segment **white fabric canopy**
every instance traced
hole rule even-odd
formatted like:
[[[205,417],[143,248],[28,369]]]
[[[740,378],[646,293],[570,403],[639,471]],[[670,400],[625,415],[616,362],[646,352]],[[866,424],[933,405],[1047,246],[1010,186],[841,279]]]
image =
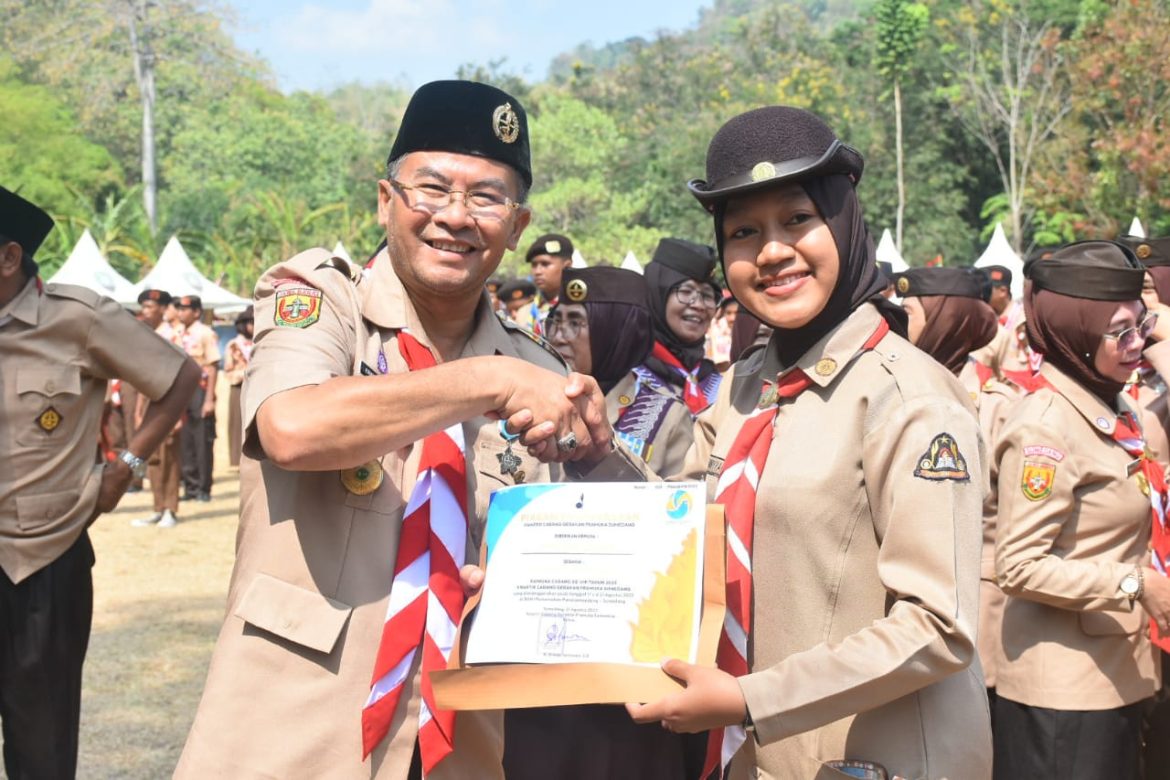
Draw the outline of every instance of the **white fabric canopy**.
[[[48,281],[50,283],[69,284],[85,287],[127,306],[137,304],[138,290],[134,284],[119,274],[102,255],[89,230],[85,229],[66,261]]]
[[[571,266],[573,268],[584,268],[588,267],[586,262],[579,250],[575,248],[573,252]]]
[[[628,251],[620,266],[621,268],[633,271],[639,274],[643,274],[643,268],[632,251]]]
[[[893,272],[898,273],[908,270],[908,265],[896,247],[889,229],[884,229],[876,250],[876,259],[880,262],[887,262],[891,264]]]
[[[1012,248],[1007,239],[1002,227],[1002,223],[997,223],[995,230],[987,248],[973,266],[977,268],[998,265],[1009,269],[1012,274],[1011,290],[1013,298],[1017,300],[1022,299],[1024,275],[1023,270],[1024,263]]]
[[[146,289],[161,289],[176,297],[186,295],[198,295],[205,309],[226,313],[241,311],[249,305],[250,301],[228,291],[204,277],[195,267],[176,237],[172,236],[167,243],[155,266],[137,286],[136,292]]]
[[[1144,228],[1139,218],[1135,215],[1128,230],[1128,235],[1140,238],[1146,238],[1147,236]]]

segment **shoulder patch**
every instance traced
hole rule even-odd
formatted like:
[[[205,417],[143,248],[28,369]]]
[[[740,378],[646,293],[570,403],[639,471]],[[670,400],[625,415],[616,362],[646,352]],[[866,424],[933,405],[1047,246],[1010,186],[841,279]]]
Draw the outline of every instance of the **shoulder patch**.
[[[314,270],[329,269],[335,270],[342,274],[351,282],[356,282],[361,273],[361,269],[357,266],[350,263],[343,258],[333,256],[318,265]]]
[[[919,460],[913,476],[929,480],[944,480],[965,481],[971,478],[965,461],[953,436],[946,432],[937,434]]]
[[[321,307],[321,291],[298,278],[280,279],[275,288],[274,326],[282,327],[308,328],[319,320]]]
[[[1031,501],[1038,501],[1049,497],[1052,492],[1056,468],[1054,464],[1024,460],[1021,477],[1021,488],[1024,496]]]
[[[1065,458],[1065,453],[1058,449],[1047,445],[1028,445],[1023,448],[1023,455],[1025,459],[1029,459],[1037,457],[1044,457],[1059,463]]]

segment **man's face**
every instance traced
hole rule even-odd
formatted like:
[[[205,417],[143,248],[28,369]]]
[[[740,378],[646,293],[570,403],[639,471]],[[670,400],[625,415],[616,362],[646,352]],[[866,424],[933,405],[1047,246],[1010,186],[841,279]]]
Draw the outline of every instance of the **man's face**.
[[[141,304],[140,313],[141,319],[152,328],[157,328],[162,322],[164,309],[157,301],[151,300],[146,300]]]
[[[542,294],[548,299],[557,297],[561,285],[563,270],[571,265],[571,260],[554,255],[541,254],[533,256],[531,263],[531,273],[533,281]]]
[[[989,304],[998,315],[1002,315],[1007,308],[1011,301],[1011,292],[1008,286],[1000,284],[995,284],[991,289]]]
[[[177,303],[175,308],[179,322],[185,326],[189,326],[198,321],[202,313],[201,310],[188,305]]]
[[[395,180],[411,187],[429,186],[458,192],[447,207],[432,213],[418,206],[419,193],[384,180],[379,182],[379,221],[386,231],[388,251],[396,273],[409,293],[446,300],[452,297],[478,297],[507,250],[515,248],[531,216],[527,208],[509,209],[501,219],[472,217],[462,199],[465,192],[489,193],[500,198],[519,199],[520,177],[510,166],[480,157],[443,152],[413,152],[403,157]]]

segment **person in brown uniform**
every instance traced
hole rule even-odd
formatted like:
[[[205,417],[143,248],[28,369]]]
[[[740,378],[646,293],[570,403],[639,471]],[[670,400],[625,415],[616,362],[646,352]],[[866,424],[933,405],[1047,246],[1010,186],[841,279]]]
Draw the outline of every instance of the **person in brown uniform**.
[[[163,341],[114,302],[82,287],[41,283],[33,254],[54,225],[50,217],[34,205],[0,186],[0,353],[3,357],[3,403],[0,407],[0,598],[0,718],[5,772],[9,778],[73,778],[76,773],[82,670],[91,626],[93,550],[86,529],[99,515],[115,508],[135,473],[142,474],[146,458],[176,420],[198,380],[198,371],[181,353]],[[113,462],[95,463],[95,450],[107,380],[121,376],[158,403]]]
[[[464,81],[440,81],[421,86],[407,107],[378,188],[378,214],[388,242],[362,273],[334,261],[325,249],[305,252],[267,271],[257,285],[255,344],[245,383],[240,529],[226,617],[176,777],[289,778],[502,778],[502,713],[436,710],[425,673],[444,662],[462,605],[458,566],[477,560],[490,492],[501,487],[561,477],[561,467],[539,463],[524,446],[545,457],[594,459],[611,451],[602,395],[592,379],[566,374],[563,362],[547,345],[493,314],[484,285],[508,249],[514,249],[531,216],[524,202],[531,180],[527,119],[519,100],[493,87]],[[430,535],[443,546],[423,556]]]
[[[705,356],[705,338],[720,299],[720,288],[714,276],[717,260],[711,247],[677,239],[662,239],[644,273],[648,302],[653,315],[654,345],[649,356],[607,394],[607,413],[621,439],[633,453],[642,457],[656,474],[668,475],[678,472],[693,441],[694,419],[716,399],[722,376]]]
[[[1153,503],[1165,507],[1164,470],[1147,456],[1138,419],[1120,391],[1140,360],[1144,341],[1155,324],[1139,299],[1144,272],[1132,251],[1114,242],[1090,241],[1069,245],[1026,265],[1027,336],[1032,349],[1043,355],[1042,386],[1015,405],[994,448],[999,467],[999,507],[995,562],[999,585],[1006,594],[997,675],[995,758],[996,778],[1065,778],[1136,779],[1139,771],[1141,707],[1158,687],[1159,669],[1147,628],[1152,617],[1162,632],[1170,628],[1170,580],[1148,567],[1147,548],[1151,538]]]
[[[549,233],[536,239],[526,253],[526,260],[529,265],[532,280],[540,295],[540,319],[544,318],[552,307],[557,305],[562,284],[563,274],[571,267],[574,250],[573,242],[564,235]]]
[[[633,718],[678,731],[723,730],[707,757],[712,766],[730,761],[731,778],[794,778],[891,777],[981,780],[990,776],[991,743],[986,694],[975,652],[984,464],[982,444],[969,397],[951,374],[905,339],[905,313],[880,295],[885,287],[855,191],[863,159],[816,116],[801,109],[776,105],[747,112],[726,122],[708,146],[706,179],[690,182],[690,191],[714,214],[715,234],[729,287],[744,309],[775,329],[768,344],[734,364],[713,407],[700,415],[683,476],[707,479],[709,496],[726,507],[728,534],[728,612],[716,670],[671,660],[663,668],[686,683],[686,690],[653,703],[628,705]]]
[[[235,323],[237,334],[227,345],[224,359],[223,374],[229,386],[228,444],[229,456],[229,466],[238,467],[242,448],[242,387],[253,344],[254,322],[254,308],[250,306],[237,316]]]
[[[177,296],[173,302],[180,325],[178,339],[183,349],[202,369],[203,377],[199,388],[190,400],[180,433],[181,467],[184,498],[205,502],[210,501],[213,473],[216,426],[215,408],[218,371],[221,356],[215,331],[201,321],[204,313],[201,297],[195,295]]]

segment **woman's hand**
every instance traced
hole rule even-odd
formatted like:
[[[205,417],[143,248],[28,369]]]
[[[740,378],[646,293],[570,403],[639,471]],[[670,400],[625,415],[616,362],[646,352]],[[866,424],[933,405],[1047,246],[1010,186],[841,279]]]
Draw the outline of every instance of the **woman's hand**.
[[[684,683],[685,689],[654,702],[645,704],[628,703],[625,707],[634,721],[640,723],[660,722],[666,730],[677,733],[693,733],[721,727],[741,724],[745,720],[746,706],[740,686],[735,677],[719,669],[689,664],[677,659],[670,659],[662,663],[662,669],[668,674]]]
[[[1143,592],[1139,600],[1140,604],[1149,616],[1155,621],[1160,633],[1165,634],[1170,633],[1170,579],[1151,568],[1146,568],[1143,573]]]

